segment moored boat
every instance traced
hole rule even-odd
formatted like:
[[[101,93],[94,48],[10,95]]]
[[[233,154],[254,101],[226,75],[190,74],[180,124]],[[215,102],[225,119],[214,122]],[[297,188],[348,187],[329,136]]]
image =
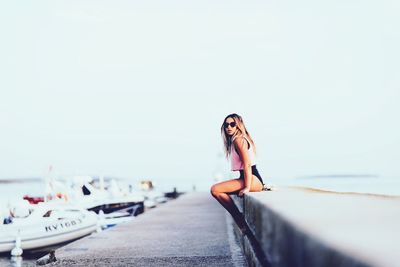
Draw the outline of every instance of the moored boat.
[[[23,250],[34,250],[52,246],[69,242],[90,234],[96,230],[98,226],[98,220],[97,215],[92,212],[68,205],[53,205],[45,202],[41,204],[25,206],[23,214],[15,214],[15,210],[11,211],[11,215],[7,219],[1,222],[0,227],[0,253],[11,252],[20,242],[19,247]]]

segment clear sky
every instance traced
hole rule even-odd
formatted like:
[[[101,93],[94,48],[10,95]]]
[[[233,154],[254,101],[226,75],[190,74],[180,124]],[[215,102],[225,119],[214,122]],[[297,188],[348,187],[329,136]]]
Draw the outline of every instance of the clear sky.
[[[214,171],[221,163],[222,141],[218,130],[225,115],[234,112],[242,115],[258,147],[258,165],[264,177],[282,178],[321,174],[377,174],[383,176],[400,176],[400,128],[399,123],[400,75],[400,5],[398,1],[293,1],[50,1],[3,1],[0,5],[0,178],[42,176],[51,163],[59,175],[96,174],[163,181],[212,181]]]

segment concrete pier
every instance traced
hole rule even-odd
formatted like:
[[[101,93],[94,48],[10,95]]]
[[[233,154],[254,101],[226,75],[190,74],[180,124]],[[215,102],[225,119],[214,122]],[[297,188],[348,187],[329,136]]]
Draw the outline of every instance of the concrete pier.
[[[119,225],[113,228],[97,234],[97,233],[72,243],[55,251],[56,262],[49,263],[45,266],[170,266],[246,266],[246,262],[238,245],[235,241],[232,232],[230,220],[223,208],[213,199],[209,193],[187,193],[177,199],[161,205],[140,215],[133,221],[126,224]],[[43,262],[46,257],[39,260]]]
[[[363,267],[370,266],[389,267],[400,266],[400,197],[393,197],[363,194],[337,193],[303,188],[285,187],[273,192],[255,192],[246,194],[244,198],[232,197],[238,207],[243,213],[252,233],[242,238],[241,242],[250,266],[260,266],[283,267],[291,266],[308,267],[318,267],[322,266],[333,267]]]

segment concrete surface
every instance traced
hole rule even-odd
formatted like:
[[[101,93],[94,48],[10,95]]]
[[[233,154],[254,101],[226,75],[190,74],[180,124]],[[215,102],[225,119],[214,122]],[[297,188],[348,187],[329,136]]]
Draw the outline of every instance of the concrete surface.
[[[400,198],[371,195],[338,193],[307,189],[285,187],[275,191],[249,193],[245,197],[240,199],[234,196],[235,202],[244,211],[246,220],[266,257],[270,266],[350,266],[400,266]],[[249,262],[249,266],[258,266],[257,261]],[[249,261],[254,256],[246,252]]]
[[[209,193],[187,193],[177,199],[161,205],[138,216],[132,222],[120,225],[98,234],[94,234],[59,249],[55,251],[56,262],[47,264],[46,266],[246,266],[245,258],[238,254],[238,244],[232,239],[233,235],[228,232],[229,227],[224,209],[213,199]],[[231,251],[235,251],[234,258]]]

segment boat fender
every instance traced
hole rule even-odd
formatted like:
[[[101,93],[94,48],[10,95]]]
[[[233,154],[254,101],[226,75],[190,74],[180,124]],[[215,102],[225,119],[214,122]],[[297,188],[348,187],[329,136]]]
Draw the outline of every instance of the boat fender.
[[[16,256],[17,257],[22,255],[23,251],[21,248],[21,244],[20,231],[18,231],[18,235],[17,235],[15,243],[15,247],[11,250],[11,254],[12,256]]]

